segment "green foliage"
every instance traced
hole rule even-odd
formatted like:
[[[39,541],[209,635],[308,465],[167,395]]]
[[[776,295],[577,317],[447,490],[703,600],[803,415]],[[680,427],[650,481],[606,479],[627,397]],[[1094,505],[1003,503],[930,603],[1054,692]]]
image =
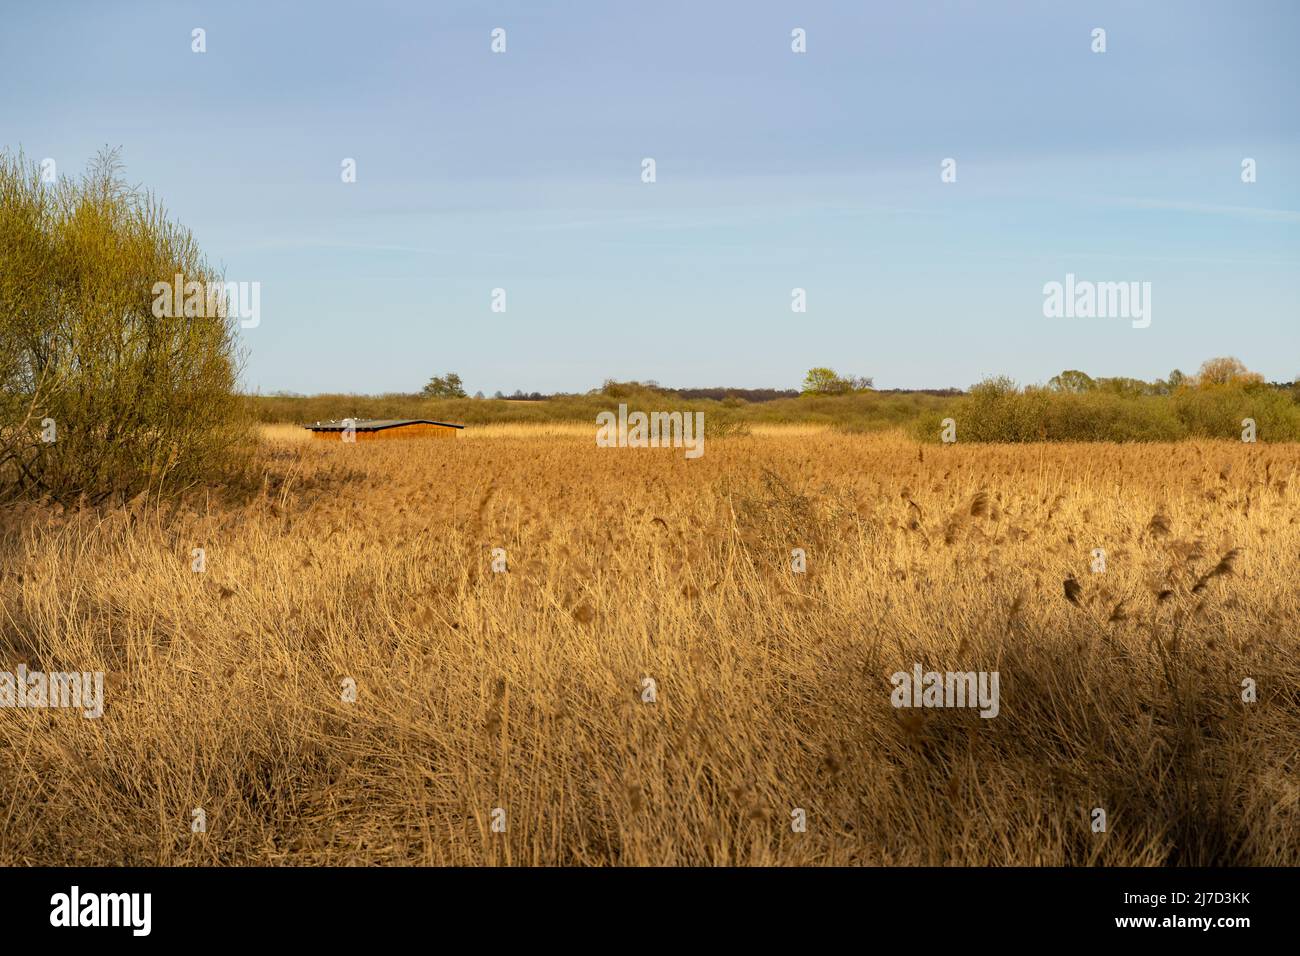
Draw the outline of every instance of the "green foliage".
[[[921,440],[938,441],[942,418],[957,420],[959,442],[1104,441],[1170,441],[1191,437],[1240,439],[1242,418],[1255,418],[1259,441],[1300,440],[1300,410],[1290,385],[1268,386],[1246,380],[1222,387],[1194,387],[1173,373],[1167,382],[1148,383],[1126,378],[1094,378],[1065,372],[1046,386],[1020,387],[1008,377],[988,378],[958,397],[873,391],[809,392],[796,397],[749,403],[732,398],[684,398],[649,382],[609,382],[587,394],[553,396],[543,401],[469,400],[431,400],[416,395],[279,397],[250,397],[252,412],[261,422],[307,421],[344,418],[428,418],[466,424],[572,422],[594,423],[596,414],[626,404],[633,410],[704,411],[708,436],[738,434],[755,424],[808,424],[829,426],[845,432],[864,433],[893,428],[909,429]]]
[[[1300,409],[1285,392],[1257,382],[1236,381],[1225,385],[1217,385],[1181,390],[1173,399],[1174,412],[1189,435],[1212,438],[1240,439],[1244,418],[1255,420],[1258,441],[1300,441]]]
[[[1120,396],[1133,398],[1142,396],[1159,394],[1166,390],[1161,383],[1150,383],[1139,379],[1124,377],[1109,377],[1097,379],[1096,384],[1098,389]]]
[[[676,401],[674,397],[668,395],[659,389],[658,383],[653,381],[645,382],[634,381],[620,382],[607,378],[594,394],[616,402],[645,401],[653,402]]]
[[[427,399],[419,395],[399,394],[377,395],[247,396],[249,414],[261,423],[300,423],[345,418],[421,418],[465,424],[581,422],[594,424],[597,412],[614,410],[621,401],[634,410],[705,411],[707,429],[712,421],[756,424],[819,424],[855,431],[872,431],[893,427],[905,427],[926,410],[942,408],[951,400],[922,394],[854,393],[837,396],[811,396],[750,403],[728,399],[685,399],[653,390],[640,383],[620,383],[611,385],[612,396],[603,389],[588,394],[555,396],[543,401],[513,401],[501,399]]]
[[[459,375],[453,372],[449,372],[442,376],[433,376],[421,392],[425,398],[465,398],[466,394]]]
[[[922,440],[939,441],[942,417],[951,417],[956,421],[958,442],[1105,441],[1174,441],[1187,438],[1241,439],[1244,418],[1255,419],[1258,441],[1300,441],[1300,410],[1285,391],[1250,381],[1194,388],[1183,387],[1165,396],[1141,389],[1122,379],[1099,380],[1115,384],[1084,392],[1035,387],[1019,389],[1007,378],[982,381],[941,413],[926,414],[913,425],[913,434]]]
[[[830,368],[818,367],[809,370],[803,382],[802,391],[803,395],[844,395],[857,391],[869,390],[873,383],[871,378],[851,377],[843,377]]]
[[[167,491],[219,478],[238,465],[248,437],[235,391],[238,359],[233,317],[157,318],[153,312],[155,282],[171,283],[176,273],[205,284],[223,278],[206,262],[188,229],[170,220],[153,196],[124,182],[115,153],[103,152],[82,177],[47,185],[22,155],[0,155],[0,493],[46,495],[65,501],[130,496],[146,490]]]
[[[1057,391],[1080,393],[1094,390],[1097,386],[1096,382],[1084,372],[1077,370],[1065,370],[1050,380],[1048,384],[1052,388]]]

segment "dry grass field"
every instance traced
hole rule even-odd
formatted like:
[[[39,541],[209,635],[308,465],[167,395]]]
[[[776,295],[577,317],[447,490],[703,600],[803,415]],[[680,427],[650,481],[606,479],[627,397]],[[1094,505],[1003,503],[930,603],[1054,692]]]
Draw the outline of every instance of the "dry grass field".
[[[865,437],[779,427],[711,443],[695,462],[676,449],[597,449],[589,426],[467,428],[456,442],[309,443],[299,429],[271,429],[264,438],[262,489],[236,501],[215,493],[74,514],[30,504],[4,510],[0,532],[0,666],[108,672],[105,715],[91,720],[69,710],[0,709],[0,864],[699,864],[1106,864],[1300,864],[1300,448],[1263,444],[920,446],[896,433]],[[1001,711],[893,709],[888,675],[917,663],[928,669],[999,671]],[[791,573],[790,550],[806,549],[807,573]],[[505,549],[509,572],[492,572],[492,548]],[[1242,702],[1243,679],[1257,682],[1258,701]],[[1106,810],[1106,832],[1092,832],[1092,809]],[[807,832],[792,831],[792,810],[806,810]],[[1106,571],[1090,570],[1094,548],[1106,549]],[[206,550],[206,571],[192,571],[193,548]],[[191,832],[195,808],[202,808],[207,832]]]

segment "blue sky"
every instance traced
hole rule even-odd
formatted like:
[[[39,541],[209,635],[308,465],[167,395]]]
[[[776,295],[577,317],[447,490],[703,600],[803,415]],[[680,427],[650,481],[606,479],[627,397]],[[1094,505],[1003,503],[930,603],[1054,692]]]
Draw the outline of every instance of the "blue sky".
[[[990,373],[1041,382],[1063,368],[1149,378],[1231,353],[1274,380],[1300,376],[1300,56],[1300,5],[1290,2],[999,3],[391,2],[291,4],[224,2],[55,2],[6,8],[0,38],[0,146],[56,160],[62,175],[76,174],[100,146],[120,146],[128,177],[153,189],[230,279],[261,282],[261,325],[243,332],[248,389],[369,392],[417,390],[436,371],[457,370],[470,390],[585,391],[609,377],[651,379],[673,386],[795,387],[813,364],[873,377],[879,387],[966,386]],[[1044,318],[1042,286],[1070,272],[1082,279],[1152,283],[1152,322]],[[791,288],[807,289],[808,312],[791,313]],[[1256,159],[1258,182],[1241,183],[1242,158]],[[807,53],[790,51],[792,28],[807,30]],[[192,28],[206,29],[207,53],[191,53]],[[642,158],[656,159],[657,183],[641,183]],[[957,159],[957,182],[940,182],[940,162]],[[491,290],[506,288],[507,312],[491,312]],[[489,50],[494,27],[506,29],[507,52]],[[358,182],[343,184],[340,163],[355,158]],[[1106,29],[1106,53],[1091,52],[1093,28]]]

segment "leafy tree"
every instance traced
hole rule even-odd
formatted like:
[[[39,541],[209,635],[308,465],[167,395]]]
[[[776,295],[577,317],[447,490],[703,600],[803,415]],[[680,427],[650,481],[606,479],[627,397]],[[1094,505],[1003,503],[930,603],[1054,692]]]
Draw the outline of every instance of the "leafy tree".
[[[460,376],[453,372],[449,372],[442,376],[433,376],[421,392],[424,397],[437,399],[448,398],[465,398],[466,394]]]
[[[1097,389],[1097,383],[1084,372],[1077,370],[1066,370],[1049,380],[1049,387],[1057,391],[1076,393],[1082,393]]]
[[[802,393],[806,395],[840,395],[872,388],[873,380],[868,377],[843,377],[830,368],[818,367],[809,370],[803,382]]]
[[[37,166],[19,155],[0,155],[0,492],[46,494],[57,499],[99,501],[210,483],[237,466],[250,444],[243,403],[236,393],[239,359],[236,315],[227,313],[224,300],[211,292],[224,278],[207,262],[189,230],[172,220],[154,196],[124,181],[117,153],[104,150],[81,176],[43,184]],[[160,305],[155,285],[171,289],[177,273],[198,292],[172,310]]]
[[[1217,357],[1205,361],[1201,366],[1197,378],[1197,386],[1219,386],[1240,383],[1250,383],[1262,381],[1262,376],[1247,369],[1243,362],[1234,357]]]

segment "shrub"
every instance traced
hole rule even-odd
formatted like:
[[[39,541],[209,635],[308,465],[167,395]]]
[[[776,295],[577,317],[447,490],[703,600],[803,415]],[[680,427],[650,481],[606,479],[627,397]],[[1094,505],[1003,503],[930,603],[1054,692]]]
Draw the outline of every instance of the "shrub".
[[[1208,385],[1192,389],[1180,389],[1173,398],[1174,411],[1189,435],[1208,438],[1240,439],[1243,419],[1250,418],[1256,422],[1258,441],[1300,441],[1300,410],[1285,393],[1259,383],[1236,381],[1221,385]]]
[[[238,369],[234,318],[156,318],[153,313],[155,282],[172,283],[175,274],[204,284],[222,278],[207,264],[189,231],[170,220],[153,196],[125,184],[114,153],[101,153],[81,179],[46,185],[23,156],[0,155],[0,356],[0,488],[5,492],[94,501],[152,490],[172,490],[213,477],[237,463],[247,435],[235,390]]]
[[[1031,386],[1021,390],[1007,378],[982,381],[944,411],[926,414],[913,425],[913,434],[921,440],[939,441],[942,416],[956,419],[958,441],[981,442],[1073,441],[1173,441],[1186,438],[1241,439],[1243,418],[1255,419],[1259,441],[1288,441],[1300,439],[1300,411],[1285,392],[1254,381],[1238,379],[1227,384],[1176,389],[1172,395],[1161,395],[1118,386],[1077,392]]]

